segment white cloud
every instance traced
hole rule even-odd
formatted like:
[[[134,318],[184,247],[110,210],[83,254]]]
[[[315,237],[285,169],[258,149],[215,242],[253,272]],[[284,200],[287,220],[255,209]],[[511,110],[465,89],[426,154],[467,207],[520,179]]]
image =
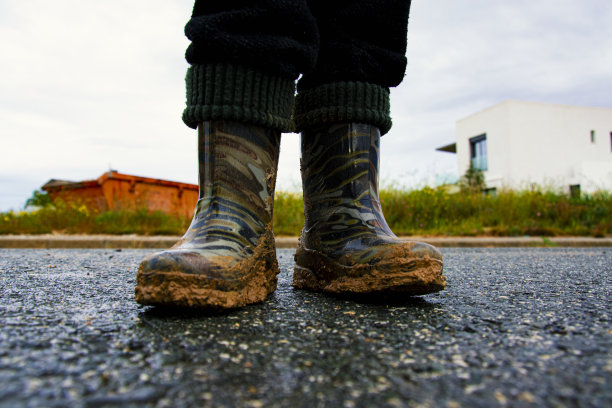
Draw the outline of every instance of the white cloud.
[[[110,166],[124,172],[196,183],[196,134],[179,120],[184,103],[184,76],[187,65],[182,56],[188,43],[182,32],[191,11],[192,1],[133,0],[81,1],[5,0],[0,3],[0,142],[0,210],[21,207],[32,191],[50,178],[84,179],[97,177]],[[382,140],[381,182],[411,185],[434,181],[436,174],[455,171],[455,156],[433,150],[454,140],[454,121],[507,98],[573,104],[612,106],[608,88],[612,80],[612,6],[608,0],[581,2],[562,0],[515,1],[489,0],[415,0],[412,5],[407,55],[410,62],[404,83],[392,91],[393,130]],[[278,187],[284,189],[299,188],[299,135],[283,135]]]
[[[35,1],[3,1],[0,23],[0,66],[4,67],[0,81],[0,132],[3,148],[0,172],[2,183],[0,209],[20,207],[32,191],[50,178],[84,179],[97,177],[111,165],[123,172],[196,182],[195,134],[179,120],[184,102],[184,76],[187,65],[183,58],[184,50],[188,43],[183,34],[183,27],[191,11],[192,1],[170,2],[159,1],[101,2],[60,0],[55,2]]]

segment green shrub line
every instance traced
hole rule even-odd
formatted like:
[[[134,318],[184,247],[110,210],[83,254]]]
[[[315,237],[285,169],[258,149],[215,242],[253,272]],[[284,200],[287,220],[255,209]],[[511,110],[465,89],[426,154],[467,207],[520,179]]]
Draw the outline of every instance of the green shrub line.
[[[536,189],[519,191],[503,190],[494,195],[485,195],[481,193],[462,193],[450,194],[443,188],[426,188],[409,191],[385,190],[380,193],[381,205],[389,223],[396,234],[405,235],[470,236],[564,236],[604,236],[612,233],[612,193],[602,192],[575,198],[555,192]]]
[[[159,211],[151,212],[145,209],[126,211],[110,211],[99,213],[89,210],[85,205],[71,204],[60,202],[31,211],[0,213],[0,234],[43,234],[54,233],[77,234],[130,234],[153,235],[181,235],[189,225],[190,221],[183,217],[168,215]]]
[[[540,189],[522,190],[502,190],[493,196],[475,192],[450,193],[445,187],[425,188],[411,190],[384,189],[380,193],[380,199],[384,214],[391,228],[397,235],[456,236],[590,236],[600,237],[612,235],[612,193],[600,192],[574,197],[559,193]],[[0,213],[0,234],[43,234],[47,233],[92,234],[182,235],[190,223],[190,219],[166,214],[159,211],[151,212],[145,209],[126,211],[93,212],[84,205],[60,203],[46,204],[34,210]],[[280,236],[295,236],[300,234],[304,219],[302,194],[282,191],[276,193],[274,211],[274,232]]]

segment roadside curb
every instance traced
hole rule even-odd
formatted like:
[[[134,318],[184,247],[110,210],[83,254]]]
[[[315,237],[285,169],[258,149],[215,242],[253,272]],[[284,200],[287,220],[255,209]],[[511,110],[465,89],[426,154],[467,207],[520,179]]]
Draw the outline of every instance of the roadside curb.
[[[142,249],[168,248],[175,244],[180,238],[179,236],[150,236],[128,235],[58,235],[49,234],[45,235],[0,235],[0,248],[76,248],[91,249],[100,248],[127,249],[131,248]],[[438,247],[580,247],[612,247],[612,237],[601,238],[585,237],[419,237],[414,236],[410,237],[399,237],[404,240],[416,240],[426,242]],[[296,248],[298,243],[298,237],[276,237],[276,248]]]

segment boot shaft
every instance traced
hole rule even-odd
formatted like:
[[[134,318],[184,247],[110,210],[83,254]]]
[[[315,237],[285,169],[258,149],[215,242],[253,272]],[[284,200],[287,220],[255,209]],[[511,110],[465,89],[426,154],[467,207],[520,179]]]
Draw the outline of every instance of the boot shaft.
[[[301,164],[304,194],[321,205],[325,205],[341,192],[341,197],[358,197],[365,196],[378,198],[378,183],[380,132],[378,128],[365,124],[344,123],[331,126],[322,126],[302,133],[301,142],[302,153]]]
[[[203,121],[198,129],[199,189],[199,199],[198,208],[215,202],[230,201],[243,204],[251,211],[270,213],[266,218],[271,217],[280,144],[280,132],[258,126],[226,121]]]
[[[198,128],[199,182],[199,198],[193,220],[189,229],[183,238],[185,245],[201,246],[206,242],[213,245],[220,240],[235,242],[236,249],[248,245],[256,245],[262,233],[271,227],[273,212],[273,202],[280,143],[280,132],[268,128],[228,121],[210,121],[201,123]]]
[[[378,184],[380,133],[378,128],[367,124],[346,123],[316,128],[302,133],[302,150],[301,165],[305,211],[305,231],[313,234],[303,234],[303,239],[308,235],[326,236],[326,240],[345,240],[350,234],[362,235],[356,231],[393,236],[383,217],[378,195]]]

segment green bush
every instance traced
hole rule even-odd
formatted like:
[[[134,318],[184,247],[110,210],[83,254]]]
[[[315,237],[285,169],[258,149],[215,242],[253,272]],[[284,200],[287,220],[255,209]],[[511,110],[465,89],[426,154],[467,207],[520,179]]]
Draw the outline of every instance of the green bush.
[[[287,235],[291,236],[300,235],[304,222],[304,205],[301,193],[281,192],[277,192],[275,196],[274,211],[274,218],[273,225],[275,234],[280,236]]]
[[[151,212],[146,210],[124,211],[111,211],[99,213],[91,210],[85,205],[59,201],[49,205],[44,206],[33,211],[29,211],[0,213],[0,234],[36,234],[55,233],[78,234],[133,234],[152,235],[157,234],[182,235],[191,221],[185,218],[165,214],[159,211]]]
[[[49,195],[45,192],[39,190],[35,190],[30,198],[26,202],[26,207],[43,207],[50,206],[52,203]]]
[[[399,235],[453,235],[458,236],[481,235],[497,235],[501,236],[524,235],[550,236],[559,235],[591,235],[600,236],[612,233],[612,195],[605,192],[573,198],[563,194],[537,189],[517,191],[503,190],[494,195],[471,192],[449,194],[445,188],[426,188],[408,191],[386,190],[381,192],[380,197],[383,210],[391,227]]]

